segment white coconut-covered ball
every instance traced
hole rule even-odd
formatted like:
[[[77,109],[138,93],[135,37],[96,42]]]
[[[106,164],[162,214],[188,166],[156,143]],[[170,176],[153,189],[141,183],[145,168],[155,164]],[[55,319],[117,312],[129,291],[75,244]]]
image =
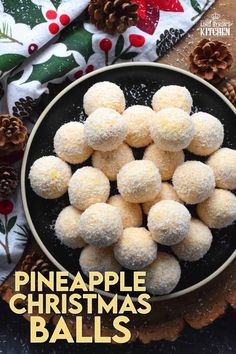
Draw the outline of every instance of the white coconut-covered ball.
[[[122,113],[125,109],[125,99],[123,91],[121,90],[119,86],[111,82],[107,81],[102,81],[104,82],[99,82],[90,87],[86,93],[85,92],[83,103],[86,114],[89,115],[94,112],[97,108],[104,107],[113,109],[120,113]]]
[[[179,108],[187,112],[188,113],[190,113],[193,102],[191,95],[187,88],[182,86],[174,85],[170,85],[168,86],[164,86],[159,89],[154,95],[152,99],[152,106],[154,110],[155,111],[159,111],[164,108],[168,108],[172,107]]]
[[[126,201],[119,195],[115,195],[109,198],[107,203],[114,206],[118,208],[122,219],[123,226],[124,228],[133,227],[138,227],[142,225],[142,210],[140,204],[130,203]]]
[[[80,220],[79,229],[79,233],[86,243],[93,245],[100,248],[110,246],[117,242],[122,234],[123,230],[122,220],[118,208],[104,203],[97,203],[92,205],[85,210],[81,216]]]
[[[187,235],[189,231],[190,225],[191,216],[187,208],[183,205],[175,201],[171,200],[162,200],[153,206],[150,210],[148,216],[148,228],[150,231],[153,239],[157,242],[163,245],[170,246],[178,243],[182,241]]]
[[[85,141],[84,129],[84,125],[79,122],[69,122],[61,126],[57,131],[54,137],[54,149],[56,154],[62,159],[72,164],[78,164],[83,162],[89,158],[93,151],[92,148],[87,145]]]
[[[215,179],[213,171],[210,167],[203,163],[199,161],[187,161],[179,166],[174,173],[172,181],[173,181],[173,185],[178,195],[181,200],[188,204],[196,204],[201,202],[208,198],[210,194],[211,194],[215,187]]]
[[[165,108],[156,113],[156,117],[152,120],[150,128],[151,134],[152,139],[159,149],[166,151],[179,151],[187,147],[191,141],[194,135],[195,131],[193,121],[189,114],[181,109],[177,108]]]
[[[185,159],[184,153],[182,150],[174,152],[165,151],[158,148],[156,144],[150,144],[145,150],[144,154],[143,159],[152,161],[156,166],[159,170],[162,180],[165,181],[171,179],[176,168],[178,166],[184,162],[184,157]]]
[[[223,189],[236,189],[236,150],[235,150],[228,148],[222,148],[217,151],[213,154],[210,157],[207,162],[207,165],[211,167],[213,169],[216,181],[216,186]]]
[[[87,144],[95,150],[104,151],[110,151],[118,148],[124,140],[127,134],[127,125],[124,118],[120,114],[114,110],[109,108],[99,108],[91,114],[87,119],[84,124],[85,128],[85,139]]]
[[[90,274],[88,273],[97,271],[103,274],[105,274],[105,272],[114,272],[119,273],[121,269],[121,267],[114,257],[113,253],[113,249],[111,247],[105,248],[98,248],[94,246],[90,245],[87,245],[82,251],[80,255],[79,263],[83,273],[87,276]]]
[[[106,202],[109,196],[110,190],[110,186],[109,181],[105,175],[98,169],[89,166],[85,166],[87,167],[80,168],[74,173],[69,182],[69,186],[68,191],[70,203],[75,207],[81,210],[84,210],[93,204],[101,202]]]
[[[212,234],[209,228],[203,223],[201,221],[196,219],[192,219],[190,225],[190,229],[188,235],[184,239],[184,240],[177,244],[172,246],[172,250],[176,255],[180,259],[186,261],[192,262],[196,261],[200,259],[207,253],[210,248],[212,241]]]
[[[213,193],[211,194],[209,198],[204,201],[197,206],[197,211],[200,218],[208,227],[212,228],[216,228],[218,229],[226,227],[232,224],[236,219],[236,198],[234,194],[229,191],[221,189],[215,189]]]
[[[162,295],[169,294],[177,285],[180,279],[181,273],[181,269],[179,263],[174,256],[171,255],[164,252],[158,252],[157,259],[150,265],[145,269],[146,271],[145,285],[148,292],[154,295]]]
[[[125,164],[134,160],[134,156],[132,150],[127,144],[123,143],[116,149],[111,151],[95,151],[92,156],[92,165],[97,168],[101,170],[108,178],[111,181],[115,181],[117,177],[117,175],[119,171]]]
[[[195,129],[195,133],[193,138],[189,146],[188,145],[188,150],[196,155],[205,156],[209,155],[218,149],[222,145],[224,138],[224,128],[221,122],[215,117],[210,114],[203,112],[198,112],[191,116],[193,120]]]
[[[146,229],[142,227],[142,228],[129,227],[124,230],[123,234],[119,240],[114,247],[114,255],[117,261],[124,267],[131,270],[140,270],[144,268],[150,264],[156,259],[157,253],[157,244],[152,240],[150,232]]]
[[[125,118],[128,128],[128,133],[125,140],[127,144],[131,146],[136,148],[140,148],[146,146],[152,142],[152,139],[150,135],[150,124],[153,118],[155,120],[155,114],[153,110],[149,107],[141,105],[135,105],[128,108],[124,111],[123,116]]]
[[[64,244],[69,247],[74,249],[77,248],[81,248],[85,246],[86,244],[82,238],[81,238],[79,233],[78,231],[81,213],[81,212],[72,206],[67,206],[60,212],[56,220],[55,227],[55,233],[58,239]]]
[[[177,202],[182,203],[182,202],[179,198],[176,192],[171,184],[167,182],[163,182],[161,186],[161,190],[155,199],[151,201],[143,203],[142,205],[143,209],[143,212],[147,215],[148,215],[150,208],[155,204],[161,201],[162,200],[173,200]]]
[[[124,199],[129,202],[134,203],[141,203],[152,200],[156,197],[159,192],[161,188],[161,177],[159,171],[152,161],[144,160],[136,160],[129,163],[122,167],[117,176],[117,183],[119,192]]]
[[[69,165],[61,159],[57,157],[53,156],[43,156],[35,161],[31,167],[29,174],[29,176],[31,187],[36,194],[41,197],[47,199],[52,199],[59,198],[67,192],[68,188],[68,184],[71,177],[71,169]]]

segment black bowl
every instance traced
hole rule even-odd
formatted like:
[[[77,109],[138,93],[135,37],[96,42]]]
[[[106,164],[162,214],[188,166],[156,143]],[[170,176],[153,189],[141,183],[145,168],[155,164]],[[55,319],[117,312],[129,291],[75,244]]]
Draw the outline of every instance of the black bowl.
[[[61,92],[49,105],[44,111],[32,131],[25,153],[22,170],[22,194],[24,208],[29,225],[37,241],[44,251],[59,269],[67,270],[72,277],[80,270],[79,263],[80,250],[71,250],[60,243],[55,236],[53,227],[56,218],[61,209],[69,204],[68,196],[66,195],[56,200],[46,200],[39,197],[32,191],[28,178],[29,170],[34,161],[44,155],[53,154],[53,138],[58,128],[63,124],[72,120],[84,121],[86,116],[83,110],[83,97],[85,93],[94,83],[107,80],[118,84],[124,91],[128,107],[135,104],[151,105],[152,96],[160,86],[173,84],[187,87],[191,93],[194,101],[193,112],[204,111],[214,115],[224,124],[225,132],[224,147],[236,148],[235,138],[236,134],[235,111],[232,105],[215,88],[204,81],[185,71],[169,66],[151,63],[130,63],[128,64],[116,65],[98,70],[74,82]],[[236,224],[220,230],[212,230],[214,240],[210,250],[203,259],[193,263],[181,262],[182,274],[180,282],[172,294],[163,297],[155,297],[154,300],[172,298],[193,290],[209,281],[222,271],[233,259],[236,255],[235,247],[236,243]],[[143,151],[139,149],[134,152],[137,159],[142,158]],[[186,153],[186,159],[200,159],[190,154]],[[112,183],[112,194],[117,194],[116,185]],[[127,270],[127,278],[130,283],[132,272]],[[195,216],[195,207],[190,210]],[[86,161],[84,165],[88,165],[91,161]],[[74,170],[80,166],[72,166]],[[113,293],[118,292],[115,287]],[[106,294],[112,297],[112,293]]]

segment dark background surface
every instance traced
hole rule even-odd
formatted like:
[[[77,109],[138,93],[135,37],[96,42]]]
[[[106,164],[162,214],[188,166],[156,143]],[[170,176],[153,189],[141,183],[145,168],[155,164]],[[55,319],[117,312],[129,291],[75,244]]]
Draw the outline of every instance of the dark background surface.
[[[194,104],[191,112],[202,111],[215,115],[224,125],[225,138],[223,146],[235,149],[236,145],[235,139],[236,133],[235,114],[223,100],[210,88],[203,83],[181,72],[172,69],[139,63],[135,66],[111,67],[106,71],[99,73],[94,72],[94,76],[85,77],[83,81],[72,87],[60,97],[47,113],[34,135],[30,134],[33,138],[28,155],[24,154],[27,160],[25,173],[27,177],[34,161],[44,155],[53,155],[53,138],[58,128],[63,124],[71,120],[84,121],[86,116],[83,110],[83,98],[88,88],[97,82],[110,81],[119,85],[123,91],[126,99],[127,107],[137,104],[150,106],[153,94],[163,85],[180,85],[188,88],[193,98]],[[61,266],[74,275],[80,270],[78,261],[81,249],[72,250],[64,246],[55,236],[52,232],[52,228],[59,213],[69,203],[67,194],[58,199],[51,200],[40,198],[33,192],[28,178],[25,178],[26,198],[28,209],[28,213],[40,240],[45,247],[44,251],[47,256],[51,255]],[[210,276],[223,265],[235,250],[236,246],[236,224],[219,230],[212,230],[213,240],[210,250],[203,258],[195,262],[181,262],[181,279],[174,292],[182,290],[194,285]],[[143,159],[143,149],[133,149],[136,159]],[[200,160],[205,161],[206,159],[187,154],[185,150],[185,160]],[[126,270],[126,276],[127,284],[132,284],[133,277],[132,272]],[[116,184],[112,183],[111,195],[117,194]],[[189,210],[192,216],[196,216],[196,211],[194,205]],[[162,251],[171,252],[170,248],[158,247]],[[119,293],[119,289],[113,286],[112,293]],[[56,94],[50,86],[51,99]],[[89,159],[83,165],[90,165]],[[142,225],[146,228],[146,222]],[[132,296],[138,295],[132,292]],[[81,165],[76,165],[78,169]],[[103,285],[99,288],[103,290]]]
[[[229,310],[224,317],[220,318],[211,325],[201,330],[195,330],[186,325],[184,330],[178,340],[174,342],[168,342],[164,341],[154,342],[145,345],[139,342],[124,345],[90,344],[68,344],[64,342],[58,342],[55,344],[29,344],[29,323],[20,316],[13,314],[6,303],[0,300],[0,354],[60,354],[74,354],[78,353],[83,354],[151,354],[214,354],[236,354],[236,312]]]

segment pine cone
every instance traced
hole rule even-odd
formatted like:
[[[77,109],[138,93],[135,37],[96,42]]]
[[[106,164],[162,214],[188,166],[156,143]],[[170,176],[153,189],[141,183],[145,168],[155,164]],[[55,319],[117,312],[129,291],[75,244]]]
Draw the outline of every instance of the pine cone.
[[[8,114],[2,114],[4,115],[0,115],[0,152],[1,154],[8,153],[21,150],[23,148],[27,138],[27,129],[23,124],[21,120],[15,117]]]
[[[39,101],[38,99],[33,99],[32,97],[28,96],[24,97],[26,98],[20,98],[18,102],[17,100],[15,103],[15,106],[12,107],[12,111],[14,116],[19,118],[23,120],[26,119],[33,123],[33,124],[36,122],[37,118],[37,114],[35,108],[37,105]]]
[[[127,28],[136,25],[138,19],[137,8],[138,10],[138,5],[130,0],[90,0],[88,11],[90,18],[91,23],[95,25],[99,31],[101,30],[110,34],[121,33],[126,32]]]
[[[227,81],[222,89],[223,94],[231,101],[234,106],[236,106],[236,79],[232,79],[228,81]]]
[[[232,64],[233,59],[231,54],[224,43],[217,41],[211,41],[204,38],[197,46],[190,55],[190,71],[195,74],[208,81],[215,84],[221,81],[227,74]]]
[[[0,193],[2,197],[6,197],[13,193],[15,191],[18,184],[18,179],[17,174],[13,167],[4,163],[0,164]]]
[[[26,256],[21,265],[21,271],[24,271],[28,273],[33,272],[39,272],[43,274],[43,275],[47,275],[48,274],[50,269],[50,265],[47,260],[46,257],[39,255],[36,253],[34,252],[31,254],[26,255]]]

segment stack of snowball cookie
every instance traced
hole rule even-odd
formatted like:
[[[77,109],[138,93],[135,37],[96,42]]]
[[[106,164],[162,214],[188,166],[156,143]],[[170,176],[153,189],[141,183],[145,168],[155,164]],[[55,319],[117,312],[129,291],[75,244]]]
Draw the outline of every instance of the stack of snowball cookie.
[[[86,276],[91,271],[120,271],[122,267],[132,270],[146,270],[146,290],[155,295],[169,294],[176,286],[181,276],[181,269],[177,259],[192,262],[199,260],[208,252],[212,242],[212,235],[210,228],[223,228],[233,223],[236,218],[236,197],[230,190],[236,189],[236,150],[221,147],[224,137],[224,129],[222,124],[216,117],[200,111],[189,116],[193,102],[189,91],[184,87],[172,85],[161,87],[152,97],[152,108],[141,105],[135,105],[125,109],[126,104],[123,91],[116,84],[109,82],[99,82],[90,87],[84,96],[84,109],[88,117],[84,124],[77,121],[72,121],[61,126],[56,133],[54,139],[54,148],[56,156],[44,156],[35,161],[31,168],[29,176],[32,189],[41,197],[48,199],[59,198],[68,191],[70,204],[61,211],[55,223],[55,234],[62,243],[71,248],[82,248],[79,261],[82,271]],[[209,156],[205,163],[195,160],[185,161],[184,148],[195,155]],[[81,164],[91,157],[92,166],[79,167],[72,176],[70,164]],[[135,160],[132,148],[145,148],[142,160]],[[199,219],[192,218],[186,206],[197,204],[197,212]],[[110,181],[116,181],[119,194],[110,196]],[[158,244],[170,246],[172,253],[158,251]],[[143,227],[143,213],[147,215],[147,227]]]

